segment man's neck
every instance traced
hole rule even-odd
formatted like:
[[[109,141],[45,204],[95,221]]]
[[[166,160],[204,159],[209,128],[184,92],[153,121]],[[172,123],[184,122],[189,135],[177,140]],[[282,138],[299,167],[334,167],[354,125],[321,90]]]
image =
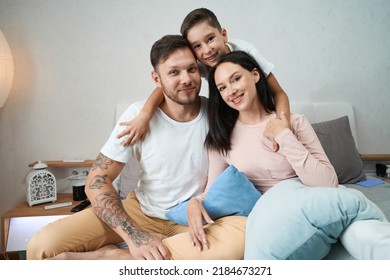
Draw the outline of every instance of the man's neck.
[[[160,108],[164,113],[174,120],[178,122],[188,122],[194,120],[199,114],[201,106],[201,100],[199,96],[193,104],[183,105],[179,104],[173,101],[168,98],[165,98],[163,102],[161,103]]]

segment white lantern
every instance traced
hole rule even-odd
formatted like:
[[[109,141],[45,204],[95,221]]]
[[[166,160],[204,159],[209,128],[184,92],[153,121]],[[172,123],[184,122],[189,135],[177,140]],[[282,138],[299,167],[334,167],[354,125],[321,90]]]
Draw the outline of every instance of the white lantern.
[[[33,167],[33,168],[27,176],[26,180],[27,184],[27,200],[30,207],[37,204],[48,202],[52,202],[57,200],[57,195],[56,180],[53,174],[47,170],[47,166],[44,162],[38,161]]]

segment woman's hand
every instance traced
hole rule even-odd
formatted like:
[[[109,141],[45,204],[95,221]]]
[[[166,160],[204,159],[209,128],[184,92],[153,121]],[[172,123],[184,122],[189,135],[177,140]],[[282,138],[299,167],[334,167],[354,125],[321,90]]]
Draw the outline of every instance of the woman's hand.
[[[214,222],[210,217],[207,212],[204,208],[199,200],[193,197],[189,202],[187,210],[188,222],[190,238],[193,245],[197,247],[200,252],[204,248],[208,249],[208,246],[205,233],[203,227],[203,219],[209,224],[214,223]]]
[[[123,126],[127,126],[127,128],[117,135],[117,139],[124,137],[125,135],[129,135],[122,141],[122,145],[125,146],[133,145],[139,140],[143,141],[149,129],[149,119],[146,114],[142,114],[142,110],[137,117],[130,121],[126,122],[121,122],[120,125]]]
[[[272,140],[283,130],[290,127],[289,123],[283,111],[282,113],[281,111],[280,118],[276,118],[272,119],[267,123],[264,133],[264,135]]]

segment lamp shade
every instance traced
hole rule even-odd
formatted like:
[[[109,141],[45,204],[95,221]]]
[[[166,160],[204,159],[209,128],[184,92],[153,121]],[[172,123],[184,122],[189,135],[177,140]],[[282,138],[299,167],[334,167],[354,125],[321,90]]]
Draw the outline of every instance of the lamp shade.
[[[0,108],[2,108],[9,94],[12,85],[14,72],[14,66],[11,51],[8,44],[6,39],[0,29]]]

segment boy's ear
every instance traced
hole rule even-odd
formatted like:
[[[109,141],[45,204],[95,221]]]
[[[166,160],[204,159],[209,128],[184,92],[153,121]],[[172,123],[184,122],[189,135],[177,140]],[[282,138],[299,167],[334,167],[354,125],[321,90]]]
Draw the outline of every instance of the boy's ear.
[[[159,75],[156,71],[152,71],[151,75],[153,80],[155,83],[157,87],[161,87],[161,83]]]
[[[222,28],[221,31],[221,35],[222,35],[224,39],[224,43],[227,43],[228,41],[228,37],[227,30],[224,28]]]

